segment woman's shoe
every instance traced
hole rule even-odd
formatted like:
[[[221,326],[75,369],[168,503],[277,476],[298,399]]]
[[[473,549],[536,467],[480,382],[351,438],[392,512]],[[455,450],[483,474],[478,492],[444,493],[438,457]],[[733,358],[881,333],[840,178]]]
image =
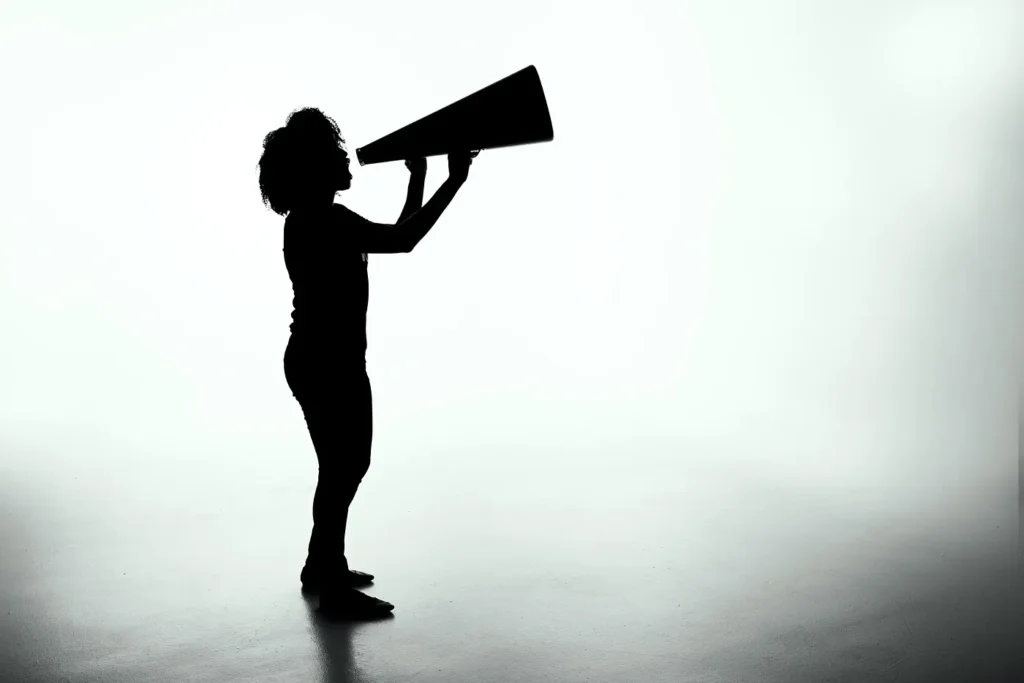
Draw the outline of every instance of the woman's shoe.
[[[351,588],[331,588],[320,594],[320,603],[317,611],[325,616],[330,618],[354,620],[366,620],[382,618],[390,615],[394,609],[394,605]]]
[[[316,594],[321,592],[325,580],[321,571],[311,568],[308,566],[303,568],[300,578],[303,592]],[[345,585],[352,587],[363,587],[371,585],[374,580],[374,576],[363,572],[353,570],[349,570],[345,577]]]

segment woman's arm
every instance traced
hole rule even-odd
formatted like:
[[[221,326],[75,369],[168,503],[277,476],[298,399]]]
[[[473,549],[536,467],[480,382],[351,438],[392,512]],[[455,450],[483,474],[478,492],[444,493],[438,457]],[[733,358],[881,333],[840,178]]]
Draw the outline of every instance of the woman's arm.
[[[406,251],[411,252],[436,223],[440,216],[449,205],[465,181],[449,177],[436,191],[429,201],[421,208],[404,221],[396,226],[400,233],[402,242],[406,247]]]
[[[332,205],[333,217],[330,221],[340,229],[332,231],[348,250],[369,253],[408,253],[418,244],[434,225],[467,179],[469,167],[476,152],[449,153],[449,176],[425,204],[394,225],[380,224],[369,221],[340,204]]]
[[[396,226],[402,240],[408,251],[412,251],[434,225],[467,179],[470,165],[478,152],[459,152],[448,154],[449,176],[425,205]]]
[[[401,223],[422,207],[427,163],[425,158],[409,159],[404,163],[410,172],[410,176],[405,205],[396,223]]]

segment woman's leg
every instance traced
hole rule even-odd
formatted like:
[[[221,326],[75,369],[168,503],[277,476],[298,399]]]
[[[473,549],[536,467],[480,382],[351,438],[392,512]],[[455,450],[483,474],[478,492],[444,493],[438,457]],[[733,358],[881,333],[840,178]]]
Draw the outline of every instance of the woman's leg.
[[[349,569],[345,552],[345,537],[349,508],[359,486],[369,467],[372,441],[372,395],[368,377],[365,371],[335,378],[339,384],[310,392],[301,402],[319,465],[318,481],[313,503],[313,527],[308,548],[307,567],[319,567],[327,576],[340,577]]]
[[[285,356],[286,379],[303,411],[319,464],[318,480],[313,505],[313,528],[310,539],[306,564],[308,569],[329,577],[341,577],[348,569],[344,543],[349,506],[369,466],[372,441],[372,393],[365,365],[340,369],[336,361],[318,359],[310,353],[304,353],[290,344]]]

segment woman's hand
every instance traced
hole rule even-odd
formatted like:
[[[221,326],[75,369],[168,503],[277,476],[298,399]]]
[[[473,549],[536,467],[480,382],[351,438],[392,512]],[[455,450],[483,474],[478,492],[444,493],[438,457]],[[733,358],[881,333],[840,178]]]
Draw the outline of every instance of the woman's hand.
[[[448,154],[449,178],[450,179],[460,183],[465,182],[468,176],[469,168],[473,160],[479,153],[479,151],[465,151]]]
[[[427,162],[425,158],[421,157],[420,158],[406,159],[405,164],[410,173],[414,175],[425,175],[427,170]]]

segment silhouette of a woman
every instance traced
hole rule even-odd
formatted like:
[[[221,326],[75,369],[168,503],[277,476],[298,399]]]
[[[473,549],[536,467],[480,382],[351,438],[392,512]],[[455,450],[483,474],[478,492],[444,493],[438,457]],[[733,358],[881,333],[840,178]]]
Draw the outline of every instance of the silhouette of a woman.
[[[337,192],[351,188],[350,160],[337,124],[318,109],[306,108],[293,112],[282,127],[265,136],[259,167],[259,184],[264,204],[285,219],[282,251],[294,292],[291,333],[284,355],[285,380],[302,409],[318,460],[319,476],[313,503],[313,527],[301,579],[304,590],[320,594],[320,611],[350,618],[370,618],[387,614],[394,606],[354,589],[371,583],[374,576],[349,569],[344,543],[348,509],[369,466],[372,438],[372,394],[365,363],[368,292],[368,253],[409,253],[436,222],[466,180],[475,151],[448,155],[449,177],[426,204],[422,205],[426,159],[407,159],[410,178],[406,203],[396,224],[374,224],[333,200]]]

